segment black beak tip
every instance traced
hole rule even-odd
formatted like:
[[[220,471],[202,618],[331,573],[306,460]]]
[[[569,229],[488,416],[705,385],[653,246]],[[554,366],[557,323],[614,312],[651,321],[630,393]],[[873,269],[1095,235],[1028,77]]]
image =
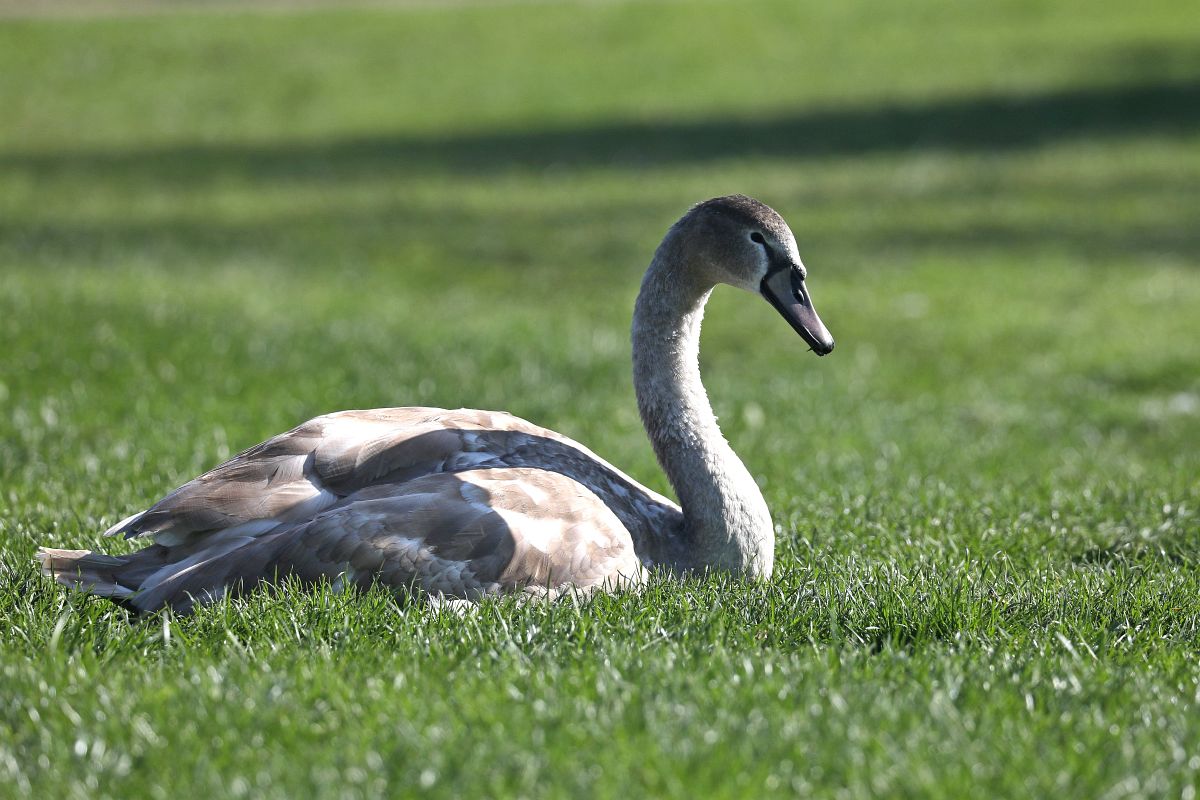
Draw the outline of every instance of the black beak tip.
[[[818,356],[822,357],[831,353],[835,347],[835,342],[831,337],[827,342],[823,342],[818,345],[812,347],[812,349]]]

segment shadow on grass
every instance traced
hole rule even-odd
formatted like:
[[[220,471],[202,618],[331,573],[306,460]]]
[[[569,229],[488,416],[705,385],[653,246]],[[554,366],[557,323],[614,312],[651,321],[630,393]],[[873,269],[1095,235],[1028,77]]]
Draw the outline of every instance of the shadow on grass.
[[[489,211],[433,207],[393,198],[350,210],[329,207],[234,221],[175,216],[152,219],[133,217],[92,222],[72,220],[0,221],[0,259],[29,263],[103,265],[127,262],[131,254],[179,269],[233,260],[287,265],[290,271],[333,270],[378,259],[413,271],[428,259],[409,257],[431,239],[440,242],[436,264],[457,263],[476,271],[482,267],[530,274],[559,274],[566,263],[577,280],[592,272],[608,281],[614,264],[638,272],[658,230],[645,221],[669,218],[680,209],[630,199],[629,204],[595,208],[582,215],[577,209],[542,210],[534,217],[497,208]],[[1026,219],[986,218],[985,201],[1019,207],[1026,192],[1038,191],[1043,199],[1048,190],[1016,185],[990,191],[957,183],[922,196],[916,209],[913,198],[884,187],[841,187],[810,202],[824,206],[857,209],[903,204],[907,210],[878,217],[866,214],[850,236],[839,227],[805,230],[804,247],[838,260],[844,269],[877,267],[879,253],[891,257],[929,253],[970,255],[1068,253],[1102,265],[1151,256],[1169,256],[1195,261],[1200,255],[1200,228],[1179,223],[1188,198],[1170,181],[1151,186],[1132,185],[1125,180],[1083,182],[1063,176],[1052,189],[1061,208],[1074,208],[1074,215]],[[1121,197],[1134,196],[1172,212],[1130,223],[1114,224],[1103,206],[1088,214],[1097,191]],[[974,209],[970,216],[947,227],[942,216]],[[545,229],[573,231],[578,237],[545,238]],[[580,235],[588,242],[586,251],[578,250]],[[613,239],[612,231],[627,232]]]
[[[40,176],[66,173],[94,178],[200,180],[234,177],[257,181],[298,179],[340,181],[362,176],[425,174],[452,170],[471,174],[516,169],[573,168],[678,164],[739,157],[814,158],[916,150],[1003,150],[1032,147],[1064,139],[1188,133],[1200,128],[1200,80],[1148,81],[1141,84],[1063,89],[1036,94],[1016,93],[863,106],[815,108],[766,118],[627,121],[551,130],[520,130],[444,135],[385,135],[305,142],[222,143],[91,151],[0,154],[0,169],[22,169]]]
[[[929,150],[1001,152],[1065,139],[1184,134],[1200,131],[1200,81],[1155,81],[1129,85],[804,111],[770,118],[611,123],[573,129],[471,133],[443,137],[394,135],[311,142],[220,143],[89,151],[0,154],[0,168],[32,179],[115,185],[126,191],[154,190],[197,191],[214,182],[347,184],[382,178],[402,189],[405,178],[456,174],[485,176],[503,171],[672,165],[757,156],[798,159]],[[490,265],[509,270],[580,260],[569,240],[557,245],[540,234],[546,228],[638,231],[646,219],[669,219],[677,210],[634,198],[585,213],[569,209],[527,220],[517,211],[496,216],[449,205],[433,209],[401,195],[350,209],[331,207],[238,220],[179,217],[25,221],[0,220],[0,256],[33,263],[120,263],[134,252],[158,262],[183,264],[232,258],[285,263],[291,270],[362,261],[437,237],[447,257],[474,264],[484,252]],[[816,252],[834,252],[844,261],[872,261],[875,253],[1058,249],[1107,261],[1128,256],[1200,253],[1200,230],[1179,223],[1192,189],[1182,174],[1179,182],[1095,179],[1086,186],[1066,178],[1036,190],[1068,207],[1082,207],[1099,193],[1116,198],[1135,195],[1173,212],[1116,227],[1085,213],[1071,220],[961,219],[952,229],[932,224],[946,208],[977,202],[986,191],[973,181],[945,186],[922,198],[889,196],[883,187],[851,187],[812,200],[852,208],[925,204],[922,212],[867,220],[848,246],[844,231],[810,231],[805,242]],[[591,254],[595,263],[641,264],[642,251],[629,239],[628,244]],[[1003,187],[1019,201],[1020,187]]]
[[[1180,567],[1190,567],[1200,564],[1200,543],[1178,539],[1168,539],[1164,541],[1152,541],[1122,540],[1105,545],[1098,545],[1073,555],[1071,559],[1074,563],[1110,567],[1133,564],[1150,561],[1164,561]]]
[[[176,219],[153,222],[0,224],[0,259],[32,264],[104,266],[126,263],[132,256],[181,270],[235,261],[286,266],[289,272],[306,273],[314,270],[329,273],[368,263],[374,252],[386,253],[384,264],[402,263],[407,275],[438,275],[446,262],[462,265],[474,275],[485,269],[502,274],[522,273],[531,281],[558,276],[571,255],[563,246],[537,246],[538,226],[509,228],[511,236],[526,241],[500,245],[483,237],[457,238],[456,220],[469,230],[492,231],[490,224],[455,217],[423,227],[417,222],[423,215],[410,209],[389,207],[355,215],[298,215],[240,225],[212,224]],[[898,257],[917,257],[925,253],[977,256],[997,252],[1031,257],[1045,253],[1063,253],[1096,261],[1097,267],[1147,255],[1193,259],[1200,253],[1200,232],[1187,231],[1167,220],[1161,224],[1113,230],[1101,224],[1071,228],[1063,225],[966,225],[952,231],[911,228],[903,230],[861,230],[850,243],[829,232],[808,232],[804,244],[837,260],[843,270],[878,269],[876,254]],[[646,253],[631,240],[619,242],[585,260],[570,261],[573,280],[597,279],[602,286],[611,284],[613,265],[629,269],[631,281],[642,268]],[[443,243],[437,260],[405,260],[410,249],[439,230]],[[653,213],[665,219],[670,211],[654,209]]]
[[[1133,225],[1110,225],[1104,217],[1084,221],[1060,219],[1052,216],[1038,223],[976,222],[950,230],[917,226],[862,234],[859,245],[882,252],[943,253],[1068,253],[1104,264],[1120,259],[1166,256],[1194,261],[1200,254],[1200,229],[1193,230],[1180,226],[1175,218],[1170,218]],[[1162,194],[1146,195],[1159,200]]]

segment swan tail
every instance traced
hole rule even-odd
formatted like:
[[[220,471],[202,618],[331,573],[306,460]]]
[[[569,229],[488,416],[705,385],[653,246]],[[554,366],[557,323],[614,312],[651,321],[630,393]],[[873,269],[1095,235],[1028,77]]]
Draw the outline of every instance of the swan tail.
[[[196,548],[172,547],[156,544],[127,555],[115,556],[84,550],[40,548],[37,556],[43,574],[70,588],[109,599],[139,614],[151,613],[169,605],[177,613],[188,613],[198,604],[212,602],[227,594],[239,594],[265,581],[269,582],[295,572],[291,563],[279,563],[280,550],[286,539],[278,535],[261,538],[241,537],[212,546]],[[320,571],[311,571],[300,576],[312,580]]]
[[[136,591],[136,584],[125,573],[134,557],[116,557],[90,551],[48,548],[40,548],[36,556],[43,574],[66,586],[85,592],[109,598],[126,605]]]
[[[151,546],[124,556],[113,556],[86,550],[40,548],[36,555],[43,574],[72,589],[109,599],[126,608],[140,614],[155,611],[170,603],[177,612],[189,612],[195,602],[215,599],[220,594],[209,586],[197,586],[195,581],[181,580],[187,573],[187,563],[177,563],[180,555],[161,545]]]

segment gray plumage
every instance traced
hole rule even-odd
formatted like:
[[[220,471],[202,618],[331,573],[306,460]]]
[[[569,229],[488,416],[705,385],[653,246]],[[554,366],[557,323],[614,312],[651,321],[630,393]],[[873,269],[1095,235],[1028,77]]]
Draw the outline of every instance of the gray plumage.
[[[316,418],[248,450],[182,486],[148,509],[113,526],[106,534],[148,541],[148,547],[126,556],[44,548],[38,554],[43,570],[63,584],[110,598],[142,613],[170,605],[176,610],[291,576],[307,584],[326,579],[338,586],[385,584],[397,590],[472,601],[489,594],[518,592],[537,597],[639,584],[653,565],[671,570],[720,569],[766,577],[772,570],[774,535],[768,510],[753,479],[722,437],[700,380],[697,357],[703,305],[718,281],[758,292],[772,266],[772,247],[798,269],[799,259],[791,232],[774,211],[752,199],[736,196],[703,202],[672,227],[646,273],[637,303],[633,328],[634,374],[639,406],[648,434],[684,508],[641,485],[578,443],[508,414],[487,411],[398,408],[340,412]],[[758,248],[748,234],[770,238]]]

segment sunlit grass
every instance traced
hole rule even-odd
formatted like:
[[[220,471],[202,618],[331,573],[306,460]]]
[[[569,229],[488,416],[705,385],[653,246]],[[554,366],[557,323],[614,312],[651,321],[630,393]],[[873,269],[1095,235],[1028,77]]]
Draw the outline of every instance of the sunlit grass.
[[[433,794],[443,796],[1178,796],[1200,775],[1200,314],[1200,73],[1194,16],[1178,3],[875,5],[753,2],[577,4],[144,17],[0,22],[0,684],[0,795],[167,797]],[[628,368],[628,318],[640,273],[666,227],[694,201],[733,190],[774,204],[796,229],[817,305],[839,342],[831,358],[813,359],[761,299],[720,290],[707,313],[702,367],[724,431],[761,483],[779,529],[777,575],[763,586],[715,578],[541,606],[499,599],[465,615],[412,607],[379,591],[346,595],[297,587],[135,623],[110,604],[61,591],[35,573],[36,545],[124,549],[98,532],[232,453],[321,412],[409,403],[505,409],[573,436],[659,491],[668,491],[638,423]]]

